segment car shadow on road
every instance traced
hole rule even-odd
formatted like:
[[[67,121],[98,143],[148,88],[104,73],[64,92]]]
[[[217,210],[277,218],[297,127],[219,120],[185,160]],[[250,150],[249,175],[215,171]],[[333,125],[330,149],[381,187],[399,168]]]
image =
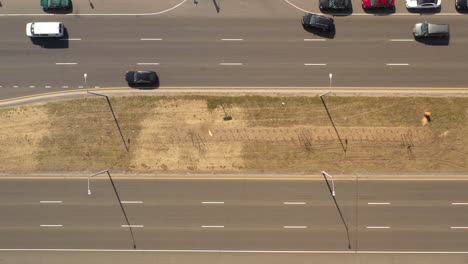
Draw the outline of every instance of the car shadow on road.
[[[349,16],[353,14],[353,6],[351,5],[349,9],[341,10],[324,9],[320,10],[323,14],[325,14],[335,16]]]
[[[433,46],[448,46],[450,42],[450,37],[447,37],[443,38],[415,38],[416,41],[426,45]]]
[[[73,13],[73,1],[70,1],[70,8],[66,9],[44,9],[43,11],[49,14],[68,14]]]
[[[66,28],[64,28],[64,36],[61,38],[53,38],[55,37],[43,38],[38,37],[36,38],[30,38],[32,43],[35,45],[41,46],[42,48],[51,49],[65,49],[69,48],[68,32]]]
[[[422,9],[412,8],[408,9],[407,8],[408,12],[416,14],[425,15],[431,15],[436,14],[441,12],[441,7],[437,7],[439,8],[429,9]]]
[[[334,25],[333,28],[331,30],[327,31],[323,31],[323,30],[310,27],[303,27],[306,31],[320,37],[325,38],[332,39],[334,38],[336,33],[336,29]]]
[[[390,15],[395,13],[395,7],[390,7],[392,8],[363,8],[364,12],[368,14],[372,14],[376,16],[383,16]]]

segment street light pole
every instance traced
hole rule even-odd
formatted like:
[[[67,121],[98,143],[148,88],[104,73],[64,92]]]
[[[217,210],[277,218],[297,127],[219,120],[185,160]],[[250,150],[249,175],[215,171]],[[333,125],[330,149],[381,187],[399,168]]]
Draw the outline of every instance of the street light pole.
[[[333,176],[330,175],[324,171],[321,171],[323,175],[329,177],[331,179],[332,183],[332,191],[331,189],[332,193],[332,196],[335,196],[336,193],[335,192],[334,181]]]
[[[337,209],[345,228],[347,236],[348,242],[348,249],[351,249],[351,245],[349,231],[348,227],[342,213],[340,208],[336,200],[335,193],[333,177],[324,171],[321,171],[331,195]],[[330,187],[330,185],[327,179],[327,177],[330,177],[332,180],[332,187]]]
[[[84,76],[85,89],[87,89],[87,73],[84,73],[83,78]]]
[[[97,176],[104,173],[107,173],[108,176],[112,185],[113,189],[118,201],[126,221],[130,231],[133,243],[133,248],[136,249],[136,244],[133,232],[129,221],[126,213],[122,204],[120,197],[118,193],[115,185],[113,181],[110,173],[109,170],[105,170],[100,172],[99,172],[90,176],[88,176],[88,195],[91,195],[90,184],[90,178]]]

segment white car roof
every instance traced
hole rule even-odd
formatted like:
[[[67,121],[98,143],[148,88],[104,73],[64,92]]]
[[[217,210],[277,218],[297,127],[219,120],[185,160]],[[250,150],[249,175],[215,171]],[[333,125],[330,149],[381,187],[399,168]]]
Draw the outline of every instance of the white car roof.
[[[34,34],[59,34],[60,32],[60,26],[61,22],[35,22],[33,23],[34,27]]]

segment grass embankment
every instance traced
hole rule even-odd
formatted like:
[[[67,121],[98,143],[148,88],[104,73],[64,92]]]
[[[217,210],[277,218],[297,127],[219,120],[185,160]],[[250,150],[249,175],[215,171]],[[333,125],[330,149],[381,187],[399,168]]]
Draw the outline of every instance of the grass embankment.
[[[132,171],[183,170],[198,171],[316,171],[321,169],[351,171],[467,171],[468,161],[468,98],[374,97],[325,97],[327,105],[346,149],[344,153],[322,103],[318,97],[285,97],[231,96],[223,97],[201,96],[135,96],[110,98],[112,106],[129,152],[126,149],[107,102],[102,98],[90,98],[24,106],[0,110],[1,138],[0,171],[41,171],[96,170],[107,169]],[[431,111],[433,121],[427,125],[421,125],[424,111]],[[233,120],[223,121],[225,115],[231,116]]]

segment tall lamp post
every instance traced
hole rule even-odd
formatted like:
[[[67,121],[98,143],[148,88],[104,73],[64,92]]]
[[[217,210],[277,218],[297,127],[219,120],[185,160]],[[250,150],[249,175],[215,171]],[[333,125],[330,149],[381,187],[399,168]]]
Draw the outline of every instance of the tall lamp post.
[[[342,213],[340,208],[336,200],[335,194],[336,196],[334,185],[333,177],[324,171],[321,171],[322,174],[329,190],[336,207],[340,216],[346,231],[348,242],[348,249],[351,249],[351,245],[349,231],[348,227]],[[332,186],[330,186],[330,185],[327,178],[328,177],[330,178],[332,182]]]
[[[93,177],[97,176],[104,173],[107,173],[108,176],[112,185],[114,192],[118,201],[124,216],[130,231],[133,243],[133,248],[136,249],[136,244],[132,229],[126,213],[123,206],[120,198],[115,185],[113,181],[110,173],[109,170],[105,170],[94,174],[90,176],[88,176],[88,195],[91,195],[90,183],[90,179]]]
[[[86,88],[87,90],[87,73],[84,73],[83,77],[84,77],[85,90]]]

